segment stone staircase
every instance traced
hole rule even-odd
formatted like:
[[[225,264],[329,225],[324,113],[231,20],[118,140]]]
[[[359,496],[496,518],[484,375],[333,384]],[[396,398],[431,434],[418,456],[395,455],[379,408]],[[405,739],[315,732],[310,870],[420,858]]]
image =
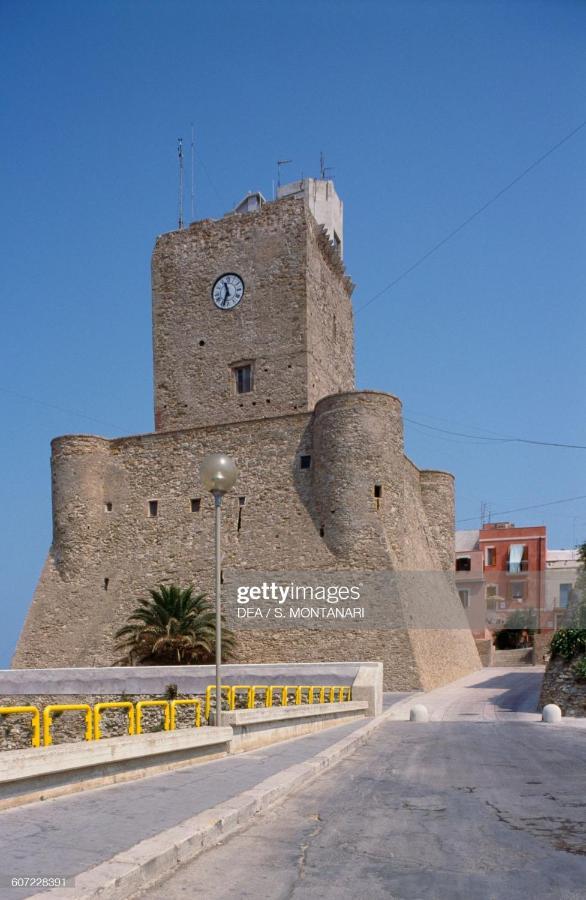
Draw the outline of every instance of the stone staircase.
[[[492,665],[505,667],[524,666],[533,665],[533,648],[520,648],[522,649],[495,650]]]

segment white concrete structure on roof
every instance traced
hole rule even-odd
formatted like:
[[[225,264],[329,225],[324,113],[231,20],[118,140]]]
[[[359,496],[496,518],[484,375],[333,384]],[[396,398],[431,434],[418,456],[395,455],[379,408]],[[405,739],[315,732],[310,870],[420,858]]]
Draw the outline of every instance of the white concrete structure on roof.
[[[252,191],[247,193],[243,199],[236,205],[232,212],[240,214],[259,210],[267,201],[261,192],[256,191]]]
[[[310,210],[317,222],[325,227],[331,241],[343,259],[343,203],[337,194],[332,180],[308,178],[277,187],[277,200],[290,196],[305,197]]]

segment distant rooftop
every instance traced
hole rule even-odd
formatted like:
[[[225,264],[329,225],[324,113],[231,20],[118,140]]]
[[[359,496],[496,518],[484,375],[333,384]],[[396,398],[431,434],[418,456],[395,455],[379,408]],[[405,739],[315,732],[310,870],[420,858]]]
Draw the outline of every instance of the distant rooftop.
[[[577,564],[579,561],[577,549],[548,549],[546,555],[546,563],[554,563],[558,562],[573,563]]]
[[[455,538],[455,548],[456,552],[464,552],[478,549],[479,533],[479,529],[474,530],[464,530],[456,531]]]

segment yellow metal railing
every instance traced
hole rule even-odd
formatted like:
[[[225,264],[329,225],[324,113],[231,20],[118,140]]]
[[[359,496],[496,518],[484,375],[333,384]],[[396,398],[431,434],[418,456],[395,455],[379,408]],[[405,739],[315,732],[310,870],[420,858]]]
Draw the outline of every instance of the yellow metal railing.
[[[100,724],[100,720],[102,712],[107,709],[111,709],[120,708],[128,710],[128,735],[135,735],[135,713],[134,704],[129,701],[112,701],[110,702],[101,702],[95,705],[93,710],[94,718],[94,739],[99,740],[101,736]]]
[[[193,705],[195,709],[194,727],[201,727],[202,715],[202,700],[196,697],[170,700],[158,699],[136,701],[110,701],[97,703],[92,707],[87,704],[52,704],[45,707],[42,714],[44,747],[52,744],[51,730],[55,714],[70,711],[80,711],[85,713],[85,741],[99,740],[101,736],[100,722],[103,711],[122,708],[128,712],[128,735],[142,734],[142,716],[145,708],[158,707],[163,709],[163,726],[165,731],[176,730],[176,711],[179,706]],[[221,686],[222,703],[226,702],[229,711],[235,709],[238,695],[244,693],[246,709],[254,709],[259,694],[265,708],[273,707],[276,694],[281,706],[350,701],[352,697],[352,688],[346,685],[238,685]],[[37,747],[41,746],[41,711],[35,706],[0,706],[0,715],[31,715],[32,746]],[[203,705],[203,714],[206,721],[210,720],[213,698],[215,703],[216,685],[207,685]]]
[[[83,711],[85,714],[85,740],[90,742],[93,738],[92,715],[92,709],[90,705],[86,704],[53,704],[45,707],[43,711],[43,740],[44,746],[48,746],[52,745],[51,727],[54,714],[69,711]]]
[[[311,686],[309,693],[309,703],[312,704],[316,702],[314,698],[315,696],[315,692],[318,691],[318,696],[319,698],[317,702],[321,704],[325,703],[325,696],[326,686]]]
[[[29,714],[33,717],[31,723],[32,733],[31,742],[33,747],[39,747],[41,731],[40,722],[40,712],[38,708],[34,706],[13,706],[9,707],[0,707],[0,716],[15,714],[20,715]]]
[[[236,700],[238,692],[246,692],[246,709],[254,708],[254,687],[249,685],[233,685],[231,691],[231,701],[228,707],[233,711],[235,708]]]
[[[281,706],[287,706],[287,694],[288,686],[284,685],[269,685],[270,702],[270,706],[274,706],[273,697],[274,692],[279,692],[281,700],[280,703]]]
[[[252,685],[251,688],[251,695],[250,708],[254,708],[256,699],[256,695],[258,691],[265,691],[265,706],[269,708],[272,704],[270,689],[268,685]]]
[[[191,698],[189,699],[176,699],[171,701],[170,724],[170,730],[175,730],[176,720],[176,710],[177,706],[190,705],[195,705],[195,727],[201,727],[201,701],[196,698]]]
[[[205,710],[204,715],[207,721],[209,720],[211,712],[211,698],[213,693],[215,697],[216,685],[210,685],[206,688],[205,699]],[[225,690],[227,698],[228,709],[232,709],[232,694],[233,688],[230,686],[222,685],[220,691],[221,695]]]
[[[168,731],[170,727],[170,716],[169,701],[165,700],[141,700],[136,703],[136,734],[142,734],[142,713],[145,708],[156,707],[162,707],[164,710],[164,730]]]

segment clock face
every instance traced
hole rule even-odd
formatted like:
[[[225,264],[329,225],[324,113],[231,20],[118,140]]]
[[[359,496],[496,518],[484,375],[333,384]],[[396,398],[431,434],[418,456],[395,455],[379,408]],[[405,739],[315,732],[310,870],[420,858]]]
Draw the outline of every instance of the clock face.
[[[213,301],[218,308],[225,310],[230,310],[237,306],[243,298],[244,290],[244,283],[240,276],[234,273],[226,273],[219,277],[214,284],[212,290],[212,297]]]

